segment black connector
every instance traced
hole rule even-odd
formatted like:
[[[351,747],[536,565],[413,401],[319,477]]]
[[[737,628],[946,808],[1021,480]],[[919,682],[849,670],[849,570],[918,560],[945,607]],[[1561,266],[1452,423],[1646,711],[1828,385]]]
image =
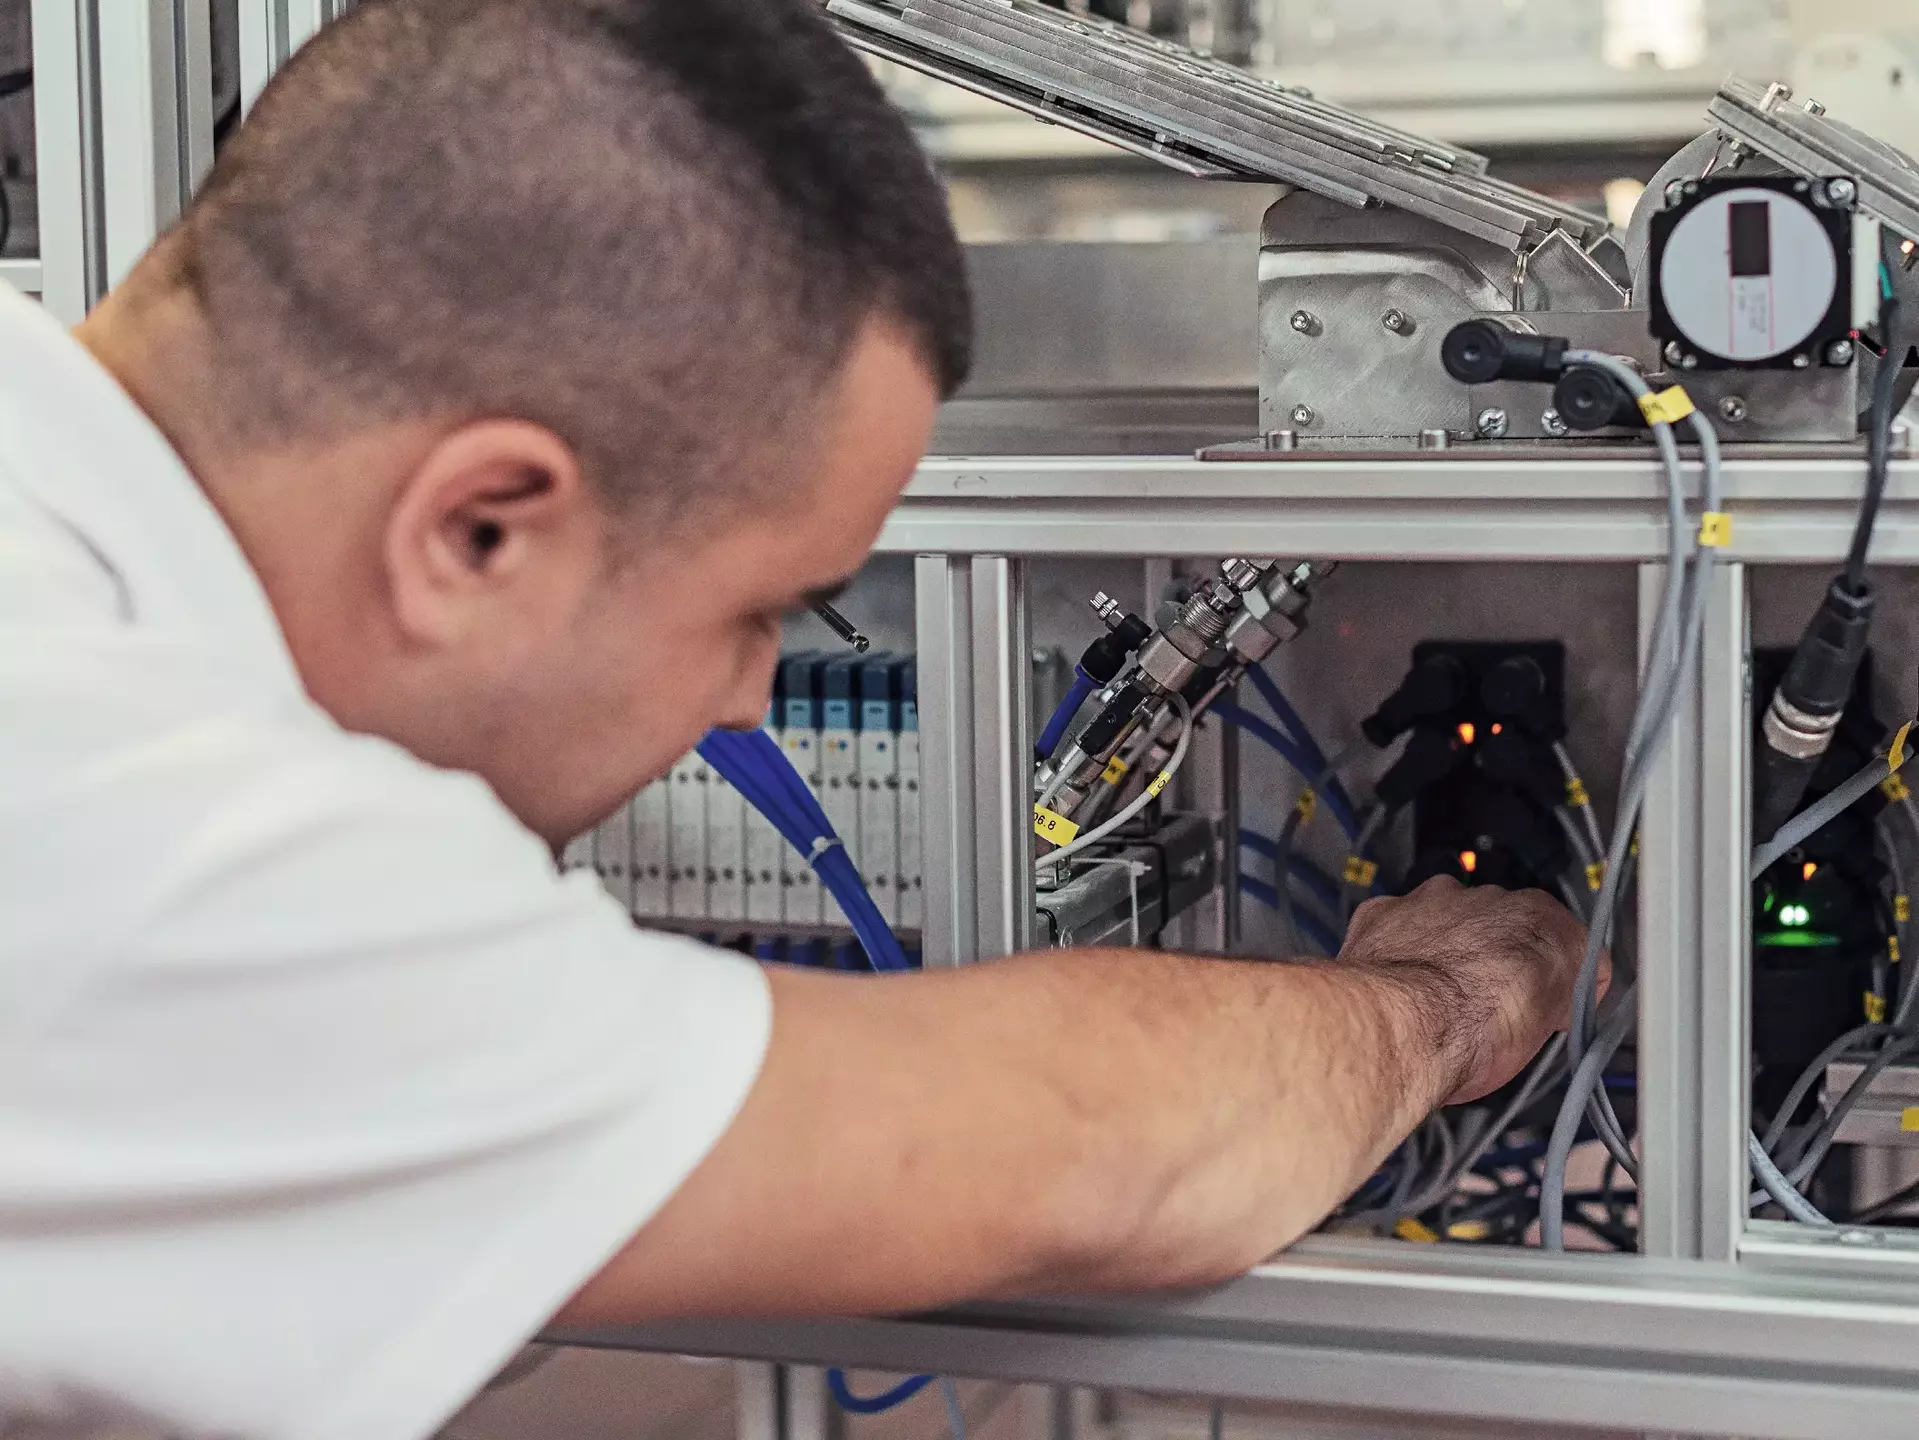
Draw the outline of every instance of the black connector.
[[[1423,718],[1452,710],[1466,697],[1468,681],[1464,665],[1453,655],[1439,655],[1427,658],[1416,665],[1402,684],[1374,713],[1361,722],[1360,729],[1367,740],[1377,748],[1383,748]]]
[[[1442,344],[1442,361],[1447,371],[1456,381],[1473,386],[1504,380],[1540,383],[1554,383],[1565,370],[1564,356],[1569,347],[1569,340],[1512,330],[1496,322],[1482,319],[1462,322],[1447,335]]]
[[[1152,636],[1153,630],[1139,616],[1128,614],[1115,629],[1108,631],[1090,644],[1079,659],[1078,668],[1097,685],[1105,685],[1118,675],[1129,657]]]
[[[1763,845],[1798,809],[1812,775],[1829,746],[1854,687],[1854,681],[1867,650],[1875,598],[1869,583],[1855,593],[1842,576],[1833,581],[1798,645],[1760,725],[1763,743],[1755,762],[1753,839]]]
[[[1611,375],[1593,366],[1572,366],[1559,378],[1554,390],[1554,408],[1570,430],[1586,432],[1612,427],[1645,428],[1646,423],[1636,401]]]
[[[1088,755],[1099,755],[1118,738],[1146,698],[1146,692],[1129,683],[1115,698],[1086,728],[1075,743]]]

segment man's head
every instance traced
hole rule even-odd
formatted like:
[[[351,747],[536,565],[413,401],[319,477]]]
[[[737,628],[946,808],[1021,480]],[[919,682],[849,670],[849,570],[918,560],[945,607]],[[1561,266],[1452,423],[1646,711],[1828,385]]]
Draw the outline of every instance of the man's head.
[[[712,724],[755,725],[765,709],[782,616],[856,569],[923,448],[937,401],[964,377],[971,343],[961,259],[936,182],[900,118],[806,0],[367,0],[293,59],[233,138],[189,213],[80,331],[187,458],[262,575],[310,691],[346,725],[396,739],[433,762],[476,770],[549,839],[583,828],[667,765]]]

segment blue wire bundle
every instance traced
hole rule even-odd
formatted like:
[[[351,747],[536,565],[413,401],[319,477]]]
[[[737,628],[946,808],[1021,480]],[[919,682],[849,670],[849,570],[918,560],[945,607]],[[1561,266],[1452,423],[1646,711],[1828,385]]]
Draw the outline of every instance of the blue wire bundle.
[[[699,752],[716,773],[722,776],[804,856],[843,911],[876,972],[898,972],[910,969],[905,953],[864,886],[855,865],[814,796],[779,746],[762,731],[714,730],[698,745]]]

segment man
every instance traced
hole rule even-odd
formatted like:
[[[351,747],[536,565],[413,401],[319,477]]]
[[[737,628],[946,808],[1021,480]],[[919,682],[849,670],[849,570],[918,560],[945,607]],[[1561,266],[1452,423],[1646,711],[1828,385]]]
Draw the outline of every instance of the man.
[[[1187,1286],[1231,1277],[1313,1226],[1436,1104],[1492,1090],[1534,1054],[1565,1007],[1579,927],[1551,901],[1436,885],[1362,909],[1338,966],[1252,965],[1129,952],[1061,953],[887,981],[762,970],[681,940],[637,933],[588,879],[556,875],[552,849],[611,810],[714,725],[756,725],[765,709],[782,619],[857,570],[968,360],[961,262],[936,183],[874,85],[802,0],[369,0],[293,60],[231,143],[192,209],[72,338],[23,301],[0,308],[0,1415],[72,1435],[138,1415],[167,1434],[374,1440],[425,1435],[545,1321],[895,1311],[1023,1290]]]

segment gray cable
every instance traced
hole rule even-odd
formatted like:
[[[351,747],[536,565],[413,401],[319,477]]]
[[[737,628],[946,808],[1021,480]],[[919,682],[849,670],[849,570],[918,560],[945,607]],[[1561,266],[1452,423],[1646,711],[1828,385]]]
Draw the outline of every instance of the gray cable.
[[[1894,1039],[1875,1055],[1805,1143],[1797,1160],[1775,1157],[1776,1163],[1792,1166],[1787,1173],[1788,1181],[1796,1188],[1802,1188],[1811,1180],[1833,1144],[1844,1121],[1870,1090],[1873,1084],[1889,1066],[1919,1048],[1919,1038]]]
[[[1889,1027],[1878,1024],[1867,1024],[1855,1028],[1831,1043],[1805,1067],[1782,1102],[1761,1142],[1769,1154],[1777,1150],[1789,1129],[1792,1115],[1796,1112],[1812,1088],[1824,1075],[1829,1066],[1854,1048],[1880,1038],[1889,1032]]]
[[[1802,1196],[1787,1180],[1769,1156],[1757,1137],[1748,1133],[1748,1154],[1751,1167],[1763,1190],[1795,1220],[1808,1225],[1830,1227],[1834,1223]]]
[[[1582,1108],[1573,1098],[1591,1091],[1597,1085],[1605,1067],[1630,1032],[1633,1018],[1630,1008],[1622,1005],[1616,1010],[1611,1022],[1600,1031],[1575,1069],[1569,1084],[1568,1101],[1560,1106],[1548,1144],[1539,1199],[1543,1249],[1564,1250],[1564,1217],[1567,1168],[1575,1145]]]
[[[1588,794],[1587,803],[1577,807],[1583,819],[1592,857],[1596,860],[1605,853],[1607,846],[1600,829],[1594,807]],[[1552,748],[1568,787],[1569,796],[1576,785],[1583,792],[1585,788],[1583,780],[1563,742],[1555,742]]]
[[[1754,849],[1749,870],[1749,879],[1756,881],[1761,874],[1779,859],[1826,825],[1891,776],[1902,772],[1911,762],[1915,752],[1909,749],[1897,766],[1892,766],[1886,756],[1879,756],[1827,795],[1789,820],[1770,841]]]
[[[1376,803],[1362,824],[1352,846],[1352,856],[1362,859],[1393,813],[1384,803]],[[1348,881],[1342,885],[1342,924],[1349,924],[1355,908],[1367,898],[1368,888]]]
[[[952,1440],[968,1440],[966,1422],[954,1382],[950,1378],[940,1377],[938,1384],[945,1407]]]
[[[1118,813],[1098,826],[1037,860],[1036,869],[1041,872],[1101,841],[1145,809],[1161,792],[1158,778],[1144,786],[1138,796]],[[1181,728],[1177,744],[1161,775],[1168,780],[1178,773],[1187,756],[1194,726],[1189,705],[1180,694],[1172,693],[1167,698],[1180,718]]]

